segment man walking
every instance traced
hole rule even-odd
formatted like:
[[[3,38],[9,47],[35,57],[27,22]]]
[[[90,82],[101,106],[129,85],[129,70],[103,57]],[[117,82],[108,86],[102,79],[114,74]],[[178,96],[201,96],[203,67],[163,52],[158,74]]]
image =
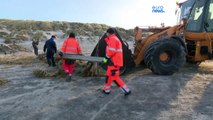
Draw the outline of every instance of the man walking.
[[[73,54],[82,54],[80,45],[78,41],[76,40],[75,35],[74,33],[70,33],[69,38],[65,40],[64,41],[62,47],[61,46],[61,51],[66,54],[66,53]],[[64,70],[67,75],[67,79],[66,79],[68,82],[71,81],[73,70],[74,70],[75,60],[68,59],[64,59],[62,63],[63,67]]]
[[[103,61],[105,64],[106,62],[108,66],[107,67],[106,76],[107,76],[106,80],[106,84],[104,86],[103,91],[105,94],[109,94],[111,90],[111,84],[113,80],[122,91],[124,94],[125,95],[129,95],[131,92],[128,87],[123,81],[120,77],[120,67],[124,66],[123,65],[123,56],[122,45],[120,41],[116,35],[115,36],[115,32],[113,28],[109,28],[106,33],[107,37],[105,39],[106,44],[107,42],[106,51],[106,56]]]
[[[38,40],[34,40],[33,39],[32,44],[34,51],[34,53],[37,57],[38,55],[38,47],[39,41]]]
[[[50,39],[46,41],[44,46],[43,51],[46,52],[46,56],[47,62],[49,66],[56,66],[54,58],[54,54],[58,51],[57,50],[56,44],[54,40],[56,39],[56,36],[54,35],[52,35]]]

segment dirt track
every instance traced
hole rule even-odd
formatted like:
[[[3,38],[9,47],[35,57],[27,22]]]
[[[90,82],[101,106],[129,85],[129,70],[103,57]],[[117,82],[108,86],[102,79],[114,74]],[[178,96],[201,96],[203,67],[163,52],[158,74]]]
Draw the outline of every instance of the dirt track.
[[[29,65],[25,66],[19,65],[14,66],[8,65],[0,65],[0,77],[6,78],[11,81],[4,86],[0,86],[0,119],[3,120],[116,120],[193,120],[212,120],[213,116],[213,61],[203,63],[198,67],[187,64],[178,72],[170,76],[161,76],[152,74],[150,70],[143,68],[138,68],[123,76],[122,77],[132,91],[131,95],[127,97],[124,97],[120,90],[113,84],[111,95],[105,95],[101,93],[101,89],[104,83],[105,79],[104,77],[86,77],[74,76],[72,82],[65,82],[64,78],[46,78],[48,79],[35,78],[32,74],[32,70],[41,67],[47,67],[44,65]]]

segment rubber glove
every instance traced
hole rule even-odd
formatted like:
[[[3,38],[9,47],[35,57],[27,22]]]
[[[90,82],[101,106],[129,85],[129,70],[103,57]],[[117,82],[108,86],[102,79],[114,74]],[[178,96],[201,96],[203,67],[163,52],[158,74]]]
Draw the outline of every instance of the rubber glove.
[[[103,63],[107,63],[108,59],[106,57],[103,59]]]

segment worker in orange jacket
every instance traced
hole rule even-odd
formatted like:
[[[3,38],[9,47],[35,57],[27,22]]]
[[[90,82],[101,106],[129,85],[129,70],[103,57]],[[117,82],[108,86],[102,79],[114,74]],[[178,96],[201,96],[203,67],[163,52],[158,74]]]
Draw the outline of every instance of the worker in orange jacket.
[[[65,40],[64,41],[62,46],[61,49],[62,52],[72,54],[82,54],[81,49],[79,42],[75,39],[75,35],[74,33],[70,33],[69,38]],[[62,65],[64,70],[67,75],[67,79],[65,80],[70,81],[71,81],[72,77],[73,69],[74,71],[75,60],[68,59],[64,59],[62,62]]]
[[[109,28],[107,31],[107,37],[105,39],[106,44],[107,42],[106,52],[106,56],[103,61],[105,64],[106,62],[108,66],[107,67],[106,76],[107,76],[106,80],[106,84],[104,85],[103,92],[107,94],[109,94],[111,90],[111,84],[113,80],[122,91],[123,91],[124,95],[129,95],[131,92],[128,87],[123,81],[120,77],[120,69],[123,65],[123,55],[122,46],[121,42],[115,34],[115,32],[113,28]]]

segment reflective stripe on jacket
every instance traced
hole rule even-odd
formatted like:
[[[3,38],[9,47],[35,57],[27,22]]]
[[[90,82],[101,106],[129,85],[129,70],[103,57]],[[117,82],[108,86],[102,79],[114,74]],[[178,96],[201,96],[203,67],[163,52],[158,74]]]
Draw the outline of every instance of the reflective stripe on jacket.
[[[70,38],[66,39],[63,43],[62,48],[61,46],[61,51],[65,52],[66,53],[77,54],[81,54],[81,49],[78,41],[74,38]]]
[[[113,63],[115,66],[119,66],[122,67],[123,65],[123,55],[122,46],[121,42],[115,34],[113,34],[109,35],[106,39],[105,37],[106,44],[107,42],[106,53],[106,57],[110,58],[110,59]]]

